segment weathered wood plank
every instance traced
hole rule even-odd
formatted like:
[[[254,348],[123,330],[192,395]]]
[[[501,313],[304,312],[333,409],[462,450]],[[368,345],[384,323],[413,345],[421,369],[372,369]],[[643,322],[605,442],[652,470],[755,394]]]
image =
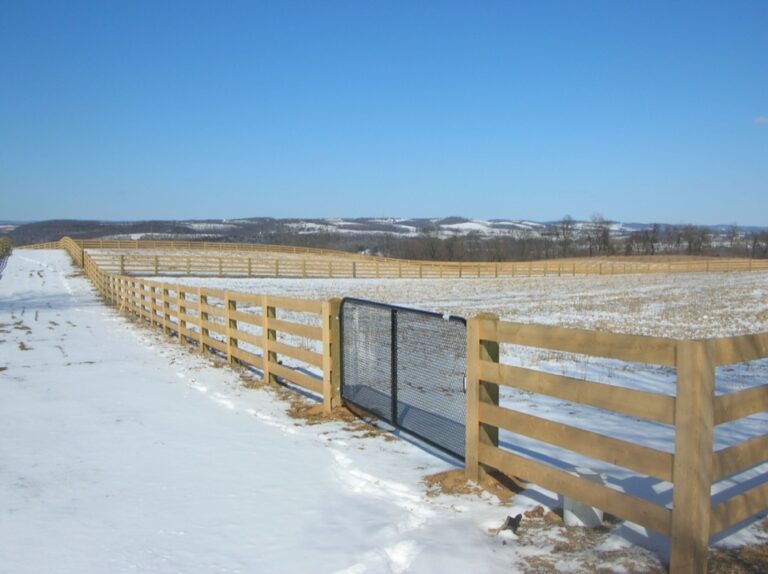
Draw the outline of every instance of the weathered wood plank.
[[[288,333],[314,340],[321,341],[323,340],[323,329],[320,327],[296,323],[283,320],[274,319],[270,319],[270,327],[279,332]]]
[[[525,368],[489,362],[481,361],[479,365],[479,375],[481,379],[530,392],[536,393],[619,413],[671,425],[674,421],[674,397],[630,389],[543,372]]]
[[[263,338],[261,334],[255,334],[243,331],[239,329],[231,329],[231,335],[238,340],[252,345],[261,348]]]
[[[292,298],[273,296],[268,296],[268,305],[277,308],[294,311],[321,314],[322,312],[322,301],[316,300],[311,300]]]
[[[275,341],[270,343],[270,350],[279,354],[322,368],[323,364],[322,355],[318,353],[305,349],[304,349]]]
[[[209,337],[203,336],[203,343],[207,346],[211,347],[227,355],[227,346],[226,342],[222,341]]]
[[[257,368],[262,369],[263,365],[263,358],[243,349],[238,347],[236,347],[231,349],[231,355],[238,360],[245,364],[253,366]]]
[[[712,536],[768,508],[768,481],[728,500],[712,509],[709,525],[709,530]]]
[[[494,335],[492,323],[482,319],[479,324],[479,333],[481,339],[497,336],[499,342],[600,357],[667,366],[675,366],[676,341],[671,339],[608,333],[579,329],[506,322],[498,322],[498,335]]]
[[[729,447],[713,453],[713,480],[717,481],[728,476],[742,471],[764,462],[768,461],[768,433],[760,436],[752,438],[739,444]]]
[[[291,382],[318,394],[322,394],[322,381],[309,376],[305,374],[282,365],[275,363],[271,363],[269,369],[271,374],[275,375],[288,380]]]
[[[261,314],[256,314],[239,310],[230,310],[229,315],[230,319],[253,325],[259,326],[263,324],[263,319]],[[233,298],[233,303],[236,302]]]
[[[672,454],[664,452],[568,425],[551,421],[538,417],[488,404],[480,403],[480,423],[485,422],[517,434],[525,436],[621,467],[629,469],[666,481],[672,481]]]
[[[768,410],[768,384],[763,385],[742,391],[735,392],[715,397],[715,405],[714,409],[715,425],[719,425],[759,413]]]
[[[727,338],[717,339],[712,342],[714,346],[714,361],[717,366],[745,362],[762,359],[768,357],[768,332]]]

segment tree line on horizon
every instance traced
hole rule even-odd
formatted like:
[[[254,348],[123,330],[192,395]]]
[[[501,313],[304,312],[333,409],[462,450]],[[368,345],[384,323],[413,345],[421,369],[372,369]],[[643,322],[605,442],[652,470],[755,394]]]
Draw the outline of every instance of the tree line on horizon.
[[[561,220],[550,226],[548,232],[521,231],[513,236],[487,236],[475,231],[464,235],[441,236],[437,231],[426,231],[416,236],[378,235],[343,235],[334,233],[300,234],[280,231],[263,238],[263,242],[351,251],[404,259],[446,261],[521,261],[578,257],[683,255],[692,256],[724,256],[768,259],[768,231],[742,232],[737,225],[730,226],[726,233],[714,235],[708,227],[689,224],[653,224],[647,228],[620,235],[612,231],[612,222],[599,216],[593,217],[591,221],[579,224],[568,215]]]
[[[742,230],[735,224],[723,231],[714,232],[710,227],[687,224],[655,224],[630,232],[614,230],[615,222],[596,214],[588,221],[577,221],[566,214],[561,220],[547,224],[541,229],[520,229],[509,235],[489,235],[478,232],[463,234],[447,234],[438,226],[423,226],[416,235],[405,235],[389,232],[391,226],[369,227],[365,233],[328,231],[300,232],[284,221],[267,218],[259,219],[219,235],[192,232],[184,221],[144,221],[121,223],[72,220],[53,220],[23,225],[7,234],[15,245],[19,245],[56,240],[65,235],[78,239],[140,235],[146,239],[189,240],[254,243],[304,246],[339,250],[405,259],[447,261],[524,261],[572,257],[681,255],[768,258],[768,229]]]

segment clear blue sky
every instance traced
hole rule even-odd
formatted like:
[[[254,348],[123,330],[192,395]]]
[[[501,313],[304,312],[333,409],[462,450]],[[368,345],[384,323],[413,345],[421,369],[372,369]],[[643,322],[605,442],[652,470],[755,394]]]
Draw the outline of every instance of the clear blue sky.
[[[444,216],[554,220],[568,214],[580,220],[596,213],[623,221],[768,224],[768,1],[679,2],[423,2],[417,1],[197,2],[156,0],[147,2],[0,0],[0,220],[281,217]]]

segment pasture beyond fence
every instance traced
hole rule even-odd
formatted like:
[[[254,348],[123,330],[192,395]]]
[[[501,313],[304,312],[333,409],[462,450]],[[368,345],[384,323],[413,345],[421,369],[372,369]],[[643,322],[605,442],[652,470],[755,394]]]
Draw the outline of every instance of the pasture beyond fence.
[[[79,250],[74,260],[80,262],[87,251],[103,271],[112,274],[143,276],[256,277],[293,278],[399,278],[422,279],[447,278],[487,278],[664,273],[731,272],[768,271],[768,260],[725,258],[687,258],[672,260],[569,259],[520,262],[440,262],[394,259],[320,249],[252,244],[162,241],[79,240],[64,238],[58,242],[33,245],[29,248],[66,248],[70,253]],[[151,250],[163,251],[157,254],[143,253]]]
[[[711,486],[768,461],[768,434],[761,434],[715,451],[713,437],[716,427],[768,411],[768,384],[724,394],[715,395],[716,368],[768,359],[768,333],[709,340],[677,340],[504,322],[491,315],[480,315],[468,321],[466,366],[467,372],[465,466],[468,478],[475,481],[490,468],[536,484],[641,525],[671,538],[671,573],[704,573],[710,537],[768,509],[768,473],[763,472],[748,490],[714,500]],[[48,247],[64,247],[108,302],[154,326],[198,346],[201,351],[215,351],[233,363],[251,365],[262,371],[265,382],[275,382],[278,377],[322,395],[327,411],[339,403],[339,300],[311,301],[174,285],[109,272],[79,243],[67,238]],[[677,379],[674,394],[658,394],[534,370],[501,362],[500,345],[512,345],[673,368]],[[674,449],[669,453],[500,406],[500,386],[542,395],[670,427],[674,433]],[[583,455],[672,485],[671,505],[664,505],[581,478],[571,472],[508,450],[498,441],[500,429]]]

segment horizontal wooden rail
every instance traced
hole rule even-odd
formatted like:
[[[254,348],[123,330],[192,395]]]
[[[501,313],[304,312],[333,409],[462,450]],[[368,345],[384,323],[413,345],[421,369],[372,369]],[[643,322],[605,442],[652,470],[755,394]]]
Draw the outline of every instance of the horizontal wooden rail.
[[[323,333],[323,329],[320,327],[302,324],[276,319],[269,319],[269,327],[277,331],[291,334],[313,340],[322,341]]]
[[[710,517],[710,532],[714,534],[718,533],[768,508],[768,481],[751,489],[746,492],[733,497],[721,504],[713,508]]]
[[[322,301],[305,300],[274,296],[268,296],[267,299],[269,306],[286,310],[318,314],[322,313]]]
[[[255,334],[240,330],[241,329],[231,328],[230,331],[231,336],[238,340],[238,342],[242,342],[250,344],[257,347],[261,348],[263,344],[263,334]]]
[[[761,333],[749,335],[718,339],[713,341],[714,349],[714,359],[717,366],[739,363],[768,358],[768,333]]]
[[[674,423],[674,397],[573,378],[524,368],[486,361],[479,361],[479,375],[482,380],[589,406],[670,425]]]
[[[672,455],[667,453],[561,423],[557,423],[546,419],[481,402],[479,412],[479,423],[484,423],[561,448],[568,450],[621,467],[629,469],[666,481],[672,481]]]
[[[252,353],[242,348],[237,347],[231,349],[231,355],[240,361],[246,364],[252,365],[261,370],[263,369],[264,362],[263,361],[263,357]]]
[[[768,411],[768,383],[763,385],[745,390],[714,397],[714,415],[715,425],[719,425],[750,416],[764,411]]]
[[[293,383],[322,395],[323,382],[298,371],[277,363],[270,364],[270,372]]]
[[[269,343],[269,350],[280,355],[286,356],[299,361],[319,367],[323,367],[322,354],[316,353],[316,352],[282,343],[274,341]]]
[[[729,476],[743,471],[757,465],[768,461],[768,433],[754,438],[713,453],[713,481],[717,481]]]
[[[479,335],[481,339],[571,353],[665,366],[675,366],[677,341],[664,338],[599,332],[580,329],[506,322],[496,322],[486,319],[479,319]]]

